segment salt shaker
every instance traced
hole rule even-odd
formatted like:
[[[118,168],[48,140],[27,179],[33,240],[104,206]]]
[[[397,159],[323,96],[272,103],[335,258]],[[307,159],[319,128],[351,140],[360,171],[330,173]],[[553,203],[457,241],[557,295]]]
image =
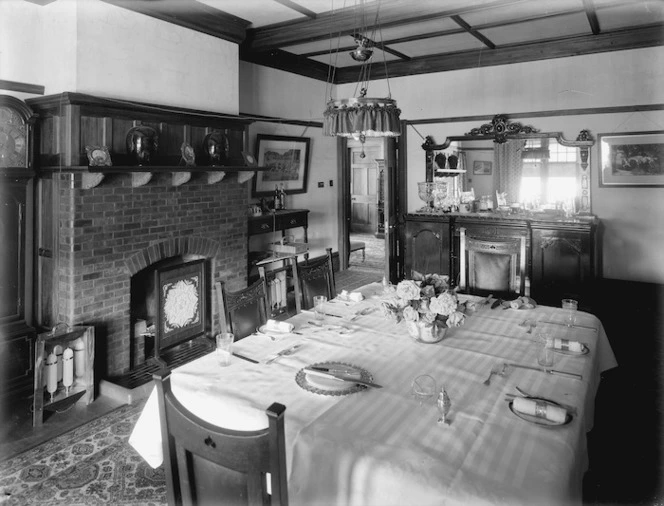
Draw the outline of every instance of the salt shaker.
[[[442,387],[440,392],[438,396],[437,403],[437,407],[441,415],[441,416],[438,420],[438,424],[443,424],[450,425],[451,421],[447,417],[451,408],[451,401],[444,387]]]

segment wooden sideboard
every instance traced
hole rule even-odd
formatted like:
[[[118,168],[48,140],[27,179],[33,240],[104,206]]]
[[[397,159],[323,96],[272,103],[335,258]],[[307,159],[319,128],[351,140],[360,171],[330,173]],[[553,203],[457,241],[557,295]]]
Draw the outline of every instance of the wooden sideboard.
[[[410,214],[405,216],[405,247],[404,274],[408,278],[412,270],[427,273],[438,273],[449,274],[454,283],[458,276],[460,255],[459,230],[463,226],[469,235],[478,235],[494,237],[526,237],[526,290],[539,304],[559,306],[561,298],[570,297],[579,300],[582,307],[590,308],[595,281],[601,276],[598,238],[600,223],[597,218],[569,219],[550,217],[543,215],[503,215],[496,213],[449,213],[436,215],[422,214]]]
[[[287,235],[286,231],[290,229],[302,227],[304,232],[304,242],[308,244],[308,215],[310,211],[307,209],[288,209],[267,213],[260,216],[250,216],[248,219],[248,224],[247,240],[250,241],[252,236],[280,231],[283,238]],[[253,273],[255,261],[261,259],[252,259],[249,254],[248,279],[255,279],[257,274]],[[308,254],[305,254],[305,258],[308,258]]]

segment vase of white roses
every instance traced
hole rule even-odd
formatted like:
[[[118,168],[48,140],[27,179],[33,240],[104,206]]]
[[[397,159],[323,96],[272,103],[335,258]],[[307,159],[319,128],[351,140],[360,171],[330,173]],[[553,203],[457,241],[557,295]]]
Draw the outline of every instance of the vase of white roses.
[[[428,274],[424,275],[413,271],[412,279],[402,280],[387,298],[382,303],[383,314],[398,321],[405,320],[409,335],[419,342],[430,343],[438,342],[443,339],[448,328],[462,325],[465,319],[465,314],[461,311],[456,290],[449,287],[449,276],[434,274]]]

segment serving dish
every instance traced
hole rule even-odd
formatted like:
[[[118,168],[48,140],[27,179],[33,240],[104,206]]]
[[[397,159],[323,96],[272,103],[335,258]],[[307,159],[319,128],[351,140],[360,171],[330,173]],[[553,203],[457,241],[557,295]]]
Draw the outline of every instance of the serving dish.
[[[303,389],[316,394],[330,396],[341,396],[365,390],[366,386],[357,384],[350,381],[342,381],[332,378],[328,378],[313,374],[307,374],[306,368],[302,368],[296,375],[296,382]],[[373,381],[372,375],[364,369],[352,364],[336,361],[327,361],[309,365],[308,368],[315,367],[343,371],[345,375],[369,382]]]

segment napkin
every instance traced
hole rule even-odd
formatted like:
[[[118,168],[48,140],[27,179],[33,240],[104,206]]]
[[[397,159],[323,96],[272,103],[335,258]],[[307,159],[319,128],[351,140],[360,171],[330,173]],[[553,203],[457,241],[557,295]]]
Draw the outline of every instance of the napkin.
[[[581,342],[564,339],[557,338],[553,340],[553,345],[554,349],[562,350],[566,350],[574,352],[579,353],[583,351],[583,346]]]
[[[561,407],[551,405],[541,401],[519,397],[515,397],[513,404],[513,408],[521,413],[545,419],[552,422],[561,424],[565,422],[567,415],[567,411]]]
[[[351,292],[349,296],[349,299],[354,302],[359,302],[363,300],[364,298],[361,292]]]
[[[268,332],[271,331],[288,333],[293,331],[294,325],[290,323],[283,321],[279,321],[272,319],[268,319],[263,329]]]

